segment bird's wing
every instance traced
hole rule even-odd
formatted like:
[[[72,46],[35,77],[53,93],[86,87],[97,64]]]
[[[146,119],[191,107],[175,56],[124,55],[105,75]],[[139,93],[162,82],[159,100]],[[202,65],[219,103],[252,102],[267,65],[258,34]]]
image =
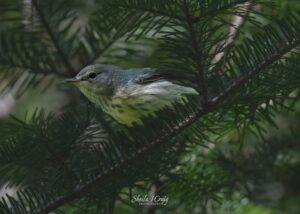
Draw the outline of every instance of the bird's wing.
[[[193,75],[181,74],[177,72],[175,72],[164,70],[159,70],[148,68],[144,68],[142,71],[134,80],[135,83],[143,85],[143,84],[147,84],[159,81],[164,80],[172,82],[176,84],[194,87],[196,87],[196,79]]]
[[[181,76],[171,71],[154,69],[150,68],[143,68],[135,71],[139,72],[137,77],[135,78],[134,82],[138,84],[147,84],[159,81],[164,80],[172,82],[177,81],[186,80],[186,79],[182,74]]]
[[[134,82],[138,84],[147,84],[159,81],[165,79],[165,75],[158,72],[152,71],[148,71],[150,72],[145,72],[140,75],[136,78],[135,78]]]

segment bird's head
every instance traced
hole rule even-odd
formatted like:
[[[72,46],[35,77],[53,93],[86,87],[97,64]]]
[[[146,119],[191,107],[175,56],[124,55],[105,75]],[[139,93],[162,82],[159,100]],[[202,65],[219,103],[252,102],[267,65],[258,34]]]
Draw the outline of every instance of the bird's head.
[[[64,83],[70,83],[74,85],[79,88],[81,92],[88,96],[88,97],[97,95],[104,96],[108,96],[113,92],[114,88],[113,81],[113,77],[117,74],[115,73],[121,69],[117,67],[110,65],[97,64],[95,65],[90,65],[84,68],[73,78],[71,78],[64,80]]]

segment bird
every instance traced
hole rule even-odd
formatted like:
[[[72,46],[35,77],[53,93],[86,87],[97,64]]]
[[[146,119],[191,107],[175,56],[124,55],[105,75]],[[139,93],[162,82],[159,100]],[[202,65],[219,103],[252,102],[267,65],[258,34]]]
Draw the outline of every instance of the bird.
[[[70,83],[78,88],[85,97],[91,102],[100,108],[118,122],[127,126],[142,125],[142,118],[150,115],[155,116],[157,111],[161,110],[167,107],[171,107],[175,103],[185,103],[182,101],[186,100],[187,96],[195,96],[199,95],[198,91],[194,88],[183,84],[177,83],[175,76],[154,68],[143,68],[123,69],[117,66],[105,64],[93,64],[85,67],[73,78],[65,79],[63,83]]]

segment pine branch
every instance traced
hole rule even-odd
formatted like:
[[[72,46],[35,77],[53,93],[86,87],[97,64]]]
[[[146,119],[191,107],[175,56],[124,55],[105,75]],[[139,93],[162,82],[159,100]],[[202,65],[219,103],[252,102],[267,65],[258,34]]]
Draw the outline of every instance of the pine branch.
[[[74,188],[76,184],[79,180],[76,174],[69,168],[67,164],[63,158],[64,157],[59,156],[55,150],[55,148],[52,148],[51,144],[47,141],[44,141],[44,144],[43,144],[45,147],[54,158],[56,163],[61,165],[65,170],[67,173],[67,177],[70,178],[71,183],[70,184],[70,188]]]
[[[183,0],[183,10],[185,14],[185,21],[187,22],[189,31],[190,32],[192,49],[194,50],[194,60],[196,64],[200,82],[200,86],[202,90],[204,102],[204,105],[206,105],[208,100],[208,94],[206,77],[204,71],[204,69],[202,63],[203,62],[202,57],[201,51],[199,49],[199,43],[195,29],[195,26],[194,26],[192,17],[189,11],[189,6],[186,0]]]
[[[293,49],[300,45],[300,40],[299,38],[297,39],[292,42],[285,48],[279,51],[256,67],[255,69],[251,71],[246,75],[237,80],[232,84],[224,90],[224,92],[217,96],[212,99],[211,101],[214,105],[218,105],[222,103],[228,96],[230,96],[250,80],[260,73],[260,71],[265,69],[276,61],[282,58],[285,54],[290,52]]]
[[[164,134],[144,147],[140,149],[134,154],[112,167],[108,170],[100,174],[88,183],[85,184],[79,187],[69,194],[58,199],[48,204],[46,208],[38,212],[32,214],[46,214],[54,210],[63,205],[72,201],[80,198],[86,194],[86,192],[94,187],[95,184],[98,184],[111,177],[115,177],[120,169],[126,166],[134,163],[143,161],[146,155],[147,154],[151,153],[166,142],[176,136],[182,131],[189,127],[197,121],[202,117],[216,110],[222,106],[224,100],[228,97],[233,95],[236,91],[241,88],[249,81],[257,76],[261,71],[265,69],[276,61],[295,48],[300,45],[300,39],[298,38],[293,41],[286,47],[282,49],[266,60],[259,65],[255,69],[251,70],[247,76],[242,77],[233,84],[227,87],[227,89],[222,93],[209,101],[207,105],[202,109],[196,111],[187,116],[186,119],[176,125],[167,132],[163,132]]]
[[[62,59],[65,66],[68,70],[67,72],[72,75],[76,73],[76,72],[70,63],[65,54],[63,50],[55,36],[47,20],[42,10],[39,6],[37,2],[37,0],[31,0],[33,5],[34,6],[41,21],[41,22],[45,28],[45,29],[51,40],[61,58]]]
[[[141,10],[136,11],[136,7],[140,6],[138,2],[138,6],[135,3],[127,5],[123,3],[111,1],[103,3],[105,7],[101,10],[95,12],[91,19],[92,30],[86,37],[90,44],[91,37],[96,41],[92,42],[101,46],[97,47],[93,47],[93,54],[89,58],[85,64],[92,64],[100,57],[111,50],[114,45],[122,44],[123,40],[127,41],[133,36],[134,36],[137,30],[143,29],[140,34],[143,34],[150,29],[151,29],[158,24],[153,19],[154,15],[148,13],[146,6],[145,10],[139,9]],[[106,35],[107,39],[99,40],[99,38],[93,38],[95,33],[100,34],[105,34],[106,30],[108,34]],[[147,22],[151,23],[151,26],[146,25],[145,29],[140,25]],[[105,22],[103,22],[103,26],[99,25],[98,20],[105,19]],[[106,14],[107,10],[110,13]]]
[[[206,104],[202,109],[198,109],[192,113],[174,127],[171,127],[171,123],[164,124],[167,128],[162,130],[162,134],[154,140],[144,145],[140,149],[130,150],[129,154],[124,155],[125,159],[118,155],[117,151],[120,147],[111,148],[114,146],[103,144],[103,152],[99,152],[104,160],[108,159],[108,161],[94,171],[89,171],[86,176],[82,176],[81,184],[69,192],[59,193],[45,201],[46,206],[38,204],[38,211],[35,210],[31,213],[47,213],[52,211],[65,204],[85,196],[98,184],[107,185],[107,181],[122,174],[122,169],[132,166],[136,166],[136,163],[145,162],[147,156],[153,155],[157,151],[165,146],[176,136],[187,128],[199,121],[204,116],[217,110],[221,107],[226,105],[225,100],[232,100],[231,97],[236,98],[235,93],[245,88],[251,90],[254,84],[250,84],[248,88],[248,82],[260,76],[264,76],[270,70],[269,66],[278,61],[293,49],[299,45],[300,40],[298,36],[298,28],[292,21],[288,23],[293,25],[296,30],[288,27],[283,27],[288,25],[282,25],[282,32],[274,32],[275,27],[265,34],[264,40],[260,40],[260,37],[256,37],[258,42],[257,44],[249,44],[245,42],[246,45],[236,49],[236,53],[232,53],[233,69],[227,71],[231,74],[230,79],[233,83],[225,88],[224,92],[216,93],[215,97],[210,100],[206,100]],[[190,33],[193,38],[192,44],[195,52],[191,57],[195,57],[196,67],[201,68],[198,57],[201,57],[201,53],[197,47],[199,47],[199,41],[197,38],[195,26],[186,1],[185,6],[186,21],[188,25]],[[21,199],[19,199],[23,205],[24,212],[28,209]],[[12,210],[17,210],[19,206],[13,206]],[[247,51],[247,47],[251,47],[251,51]],[[181,141],[179,144],[183,147],[184,145]],[[271,54],[265,54],[268,50]],[[234,78],[237,76],[236,73],[238,73],[238,78]],[[184,110],[178,112],[181,114]],[[138,144],[143,141],[137,141]],[[281,38],[281,34],[285,35]],[[59,139],[56,143],[60,143]],[[83,162],[87,159],[83,158]],[[133,179],[131,177],[130,183]]]
[[[0,67],[13,68],[27,70],[36,71],[36,70],[44,72],[42,73],[45,74],[52,74],[54,72],[56,76],[61,77],[65,77],[62,74],[56,71],[39,68],[36,68],[28,65],[18,64],[17,63],[9,64],[8,63],[6,64],[2,63]]]
[[[100,52],[94,54],[94,56],[92,56],[92,58],[85,64],[88,65],[93,64],[99,57],[105,53],[108,49],[114,45],[117,40],[118,39],[114,36],[109,42],[105,44],[105,45],[101,50]]]
[[[208,10],[206,11],[202,14],[196,17],[193,17],[191,21],[195,23],[201,21],[207,17],[210,16],[214,16],[212,15],[217,14],[221,11],[224,11],[234,7],[240,4],[244,4],[250,1],[248,0],[235,0],[237,1],[233,1],[230,3],[220,7],[212,10]],[[252,0],[253,3],[257,1],[258,0]]]
[[[145,11],[153,14],[154,15],[158,16],[162,16],[174,19],[176,19],[180,21],[185,21],[185,17],[183,17],[176,15],[167,13],[167,12],[156,10],[152,8],[148,8],[144,6],[132,5],[121,4],[120,2],[116,3],[112,3],[114,2],[110,3],[109,4],[116,7],[119,7],[130,10],[137,10],[142,12],[146,12]]]

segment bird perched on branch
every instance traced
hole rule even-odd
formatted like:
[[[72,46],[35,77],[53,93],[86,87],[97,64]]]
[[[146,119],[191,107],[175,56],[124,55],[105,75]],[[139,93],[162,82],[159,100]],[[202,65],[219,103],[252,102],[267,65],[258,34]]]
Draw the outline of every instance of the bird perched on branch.
[[[64,82],[71,83],[79,88],[80,91],[93,103],[99,106],[108,114],[120,123],[131,126],[135,123],[142,124],[141,118],[150,115],[155,115],[155,112],[167,107],[171,107],[176,102],[181,102],[189,95],[198,95],[198,92],[193,88],[176,83],[176,77],[156,70],[151,68],[141,68],[125,70],[112,65],[96,64],[84,68],[73,78],[64,80]]]

